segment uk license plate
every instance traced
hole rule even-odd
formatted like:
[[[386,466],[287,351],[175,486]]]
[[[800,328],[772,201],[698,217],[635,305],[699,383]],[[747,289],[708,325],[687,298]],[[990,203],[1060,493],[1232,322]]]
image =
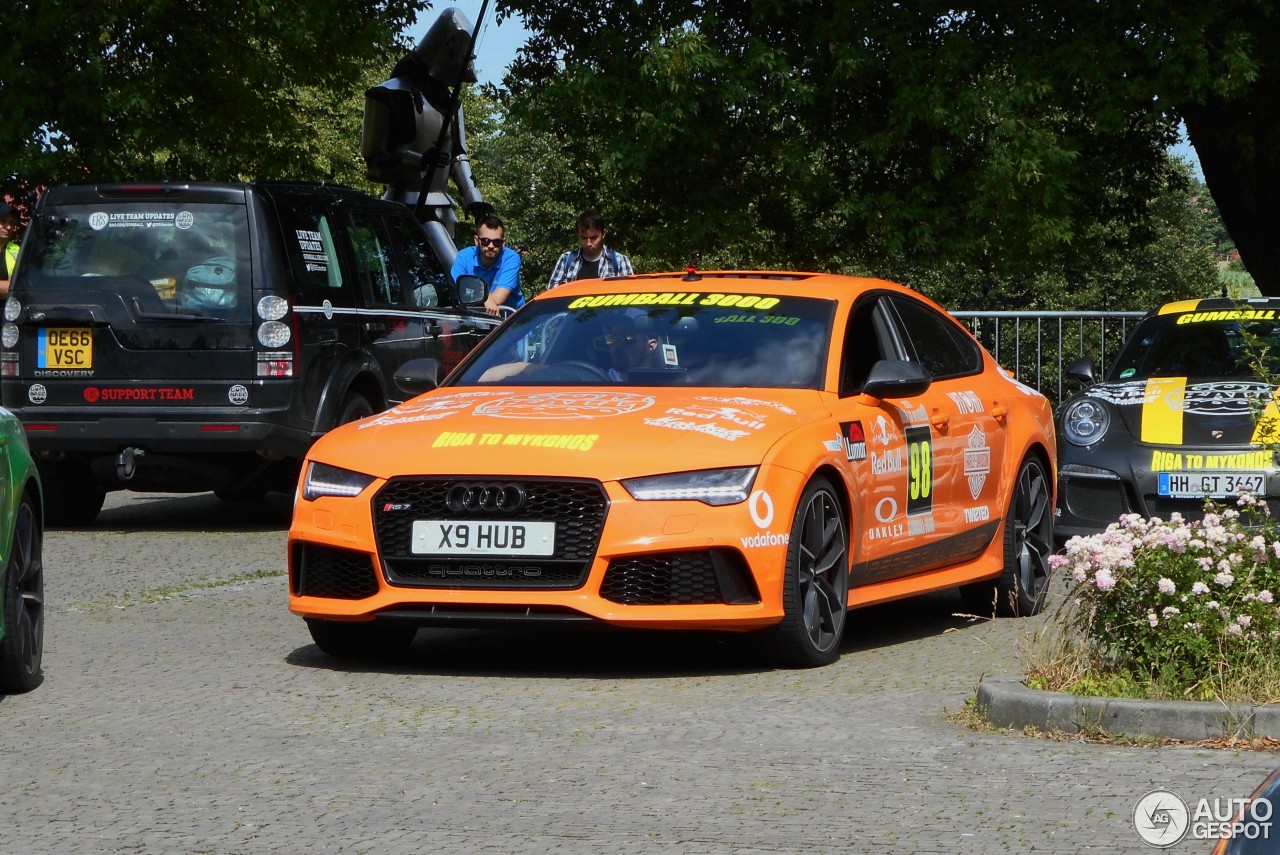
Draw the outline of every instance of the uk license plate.
[[[91,369],[93,357],[93,334],[91,328],[39,328],[37,338],[37,367],[43,369]]]
[[[1158,476],[1158,495],[1174,498],[1201,498],[1206,497],[1223,498],[1236,495],[1242,491],[1246,491],[1256,496],[1266,496],[1267,474],[1262,472],[1213,472],[1177,473],[1161,472]]]
[[[540,522],[419,520],[413,523],[411,535],[411,550],[414,554],[442,556],[490,555],[549,556],[554,553],[555,522]]]

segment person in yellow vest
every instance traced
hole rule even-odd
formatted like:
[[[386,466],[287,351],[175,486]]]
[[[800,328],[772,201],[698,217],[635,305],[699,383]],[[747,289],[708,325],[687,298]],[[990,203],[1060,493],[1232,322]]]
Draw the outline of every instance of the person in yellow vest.
[[[8,297],[10,278],[15,270],[20,246],[18,212],[7,203],[0,199],[0,301]]]

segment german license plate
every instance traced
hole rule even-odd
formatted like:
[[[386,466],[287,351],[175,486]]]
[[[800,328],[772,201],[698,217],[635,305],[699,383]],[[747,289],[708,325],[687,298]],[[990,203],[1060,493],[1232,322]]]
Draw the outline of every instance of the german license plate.
[[[91,369],[93,356],[93,334],[90,328],[39,328],[37,338],[37,367],[44,369]]]
[[[536,522],[420,520],[413,523],[411,535],[411,550],[414,554],[431,555],[494,555],[549,556],[554,553],[555,522]]]
[[[1174,498],[1200,498],[1207,497],[1222,498],[1234,496],[1243,491],[1259,496],[1266,496],[1267,474],[1262,472],[1213,472],[1177,473],[1161,472],[1158,476],[1158,495]]]

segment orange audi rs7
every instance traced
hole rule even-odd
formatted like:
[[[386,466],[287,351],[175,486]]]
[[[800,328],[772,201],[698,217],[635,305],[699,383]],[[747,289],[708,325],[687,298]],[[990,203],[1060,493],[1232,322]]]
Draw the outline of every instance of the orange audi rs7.
[[[767,633],[777,660],[801,668],[835,661],[850,608],[959,585],[972,609],[1020,616],[1039,611],[1046,591],[1053,540],[1055,434],[1048,400],[1004,372],[963,326],[928,298],[888,281],[809,273],[693,272],[574,282],[536,297],[479,345],[442,383],[432,359],[407,364],[396,381],[420,395],[391,410],[339,427],[314,444],[303,467],[289,538],[290,611],[304,618],[318,647],[333,656],[371,656],[404,648],[422,626],[480,627],[523,622],[600,623],[635,628],[749,631]]]

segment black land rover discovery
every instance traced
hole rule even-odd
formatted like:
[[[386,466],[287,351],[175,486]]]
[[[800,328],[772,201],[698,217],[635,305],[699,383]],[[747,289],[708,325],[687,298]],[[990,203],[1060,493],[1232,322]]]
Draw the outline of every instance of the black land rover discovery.
[[[406,398],[392,383],[393,372],[408,359],[433,356],[450,369],[498,322],[483,312],[484,284],[468,276],[461,293],[447,274],[454,248],[435,245],[406,207],[345,188],[317,184],[259,182],[243,184],[76,184],[49,189],[38,202],[4,308],[0,376],[2,403],[22,420],[44,481],[48,521],[70,526],[94,520],[108,490],[214,492],[229,500],[295,487],[298,461],[317,437],[334,426],[386,408]]]

